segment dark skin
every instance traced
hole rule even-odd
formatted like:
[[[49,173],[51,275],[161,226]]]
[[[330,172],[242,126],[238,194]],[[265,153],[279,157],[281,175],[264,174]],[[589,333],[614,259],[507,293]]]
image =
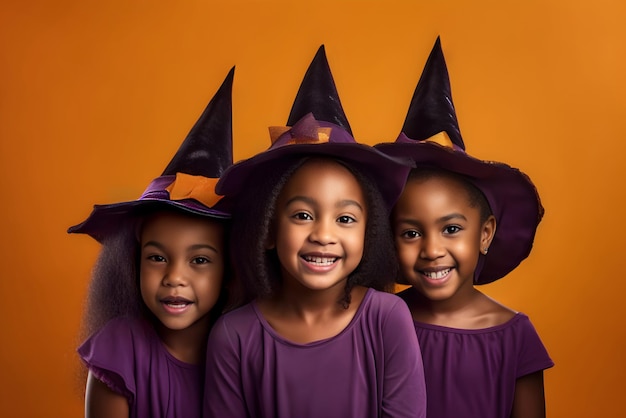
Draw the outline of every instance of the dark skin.
[[[496,221],[493,215],[482,221],[480,208],[471,204],[468,192],[461,183],[448,177],[431,177],[427,179],[413,179],[409,181],[394,210],[394,232],[404,282],[413,286],[401,293],[402,298],[406,301],[415,320],[424,323],[459,329],[484,329],[504,324],[515,316],[516,312],[498,303],[474,287],[473,278],[478,258],[490,245],[496,230]],[[543,379],[543,370],[517,379],[511,417],[518,418],[545,418],[545,401]],[[444,287],[425,277],[437,268],[442,272],[450,271]]]
[[[223,229],[203,219],[190,218],[172,213],[162,213],[148,219],[142,232],[141,245],[144,250],[141,257],[140,279],[143,301],[150,310],[155,329],[164,347],[173,357],[187,364],[202,364],[205,360],[207,339],[211,323],[210,311],[219,295],[222,274],[221,253],[223,242]],[[129,404],[125,396],[113,391],[89,371],[87,380],[85,402],[85,417],[90,418],[108,417],[119,418],[127,418],[129,414]],[[173,288],[178,294],[191,301],[189,310],[183,315],[165,315],[153,301],[170,294]]]
[[[466,307],[458,312],[446,312],[445,309],[439,310],[429,305],[429,301],[413,289],[410,288],[401,293],[403,298],[409,306],[413,317],[416,321],[454,328],[469,329],[479,329],[493,327],[507,322],[517,313],[502,305],[475,289],[472,293],[472,297],[468,298]],[[543,370],[521,377],[516,380],[514,399],[510,418],[546,418]]]
[[[85,417],[94,418],[127,418],[129,415],[129,407],[127,399],[123,396],[109,389],[108,386],[96,378],[90,371],[87,379],[85,405]]]
[[[281,192],[276,205],[275,227],[267,247],[276,249],[281,265],[281,287],[275,294],[258,302],[261,312],[276,332],[285,338],[296,343],[304,344],[333,337],[346,328],[354,316],[366,293],[366,287],[356,286],[351,289],[351,302],[347,307],[340,302],[344,299],[347,277],[361,262],[367,217],[363,194],[358,182],[350,172],[336,162],[312,159],[297,170]],[[314,265],[307,257],[326,257],[334,259],[331,267]]]
[[[186,329],[175,331],[170,330],[159,324],[156,328],[163,342],[165,348],[177,359],[190,364],[201,364],[204,360],[206,349],[207,330],[209,329],[210,319],[208,315]],[[90,370],[87,380],[85,403],[85,418],[128,418],[129,414],[128,400],[122,395],[113,391],[104,383],[96,378]]]
[[[205,360],[207,332],[210,324],[208,314],[185,330],[173,331],[160,325],[156,327],[166,349],[177,359],[190,364],[199,364]],[[113,391],[104,383],[96,378],[90,370],[87,380],[85,404],[85,418],[128,418],[129,414],[128,400],[122,395]]]
[[[543,418],[546,416],[545,405],[544,385],[543,378],[543,371],[540,371],[518,378],[516,382],[514,402],[511,414],[511,418]]]
[[[281,292],[274,297],[259,301],[259,307],[265,318],[275,331],[284,338],[298,344],[305,344],[333,337],[346,328],[354,316],[364,297],[367,289],[357,285],[351,292],[352,302],[346,310],[340,302],[344,296],[343,287],[334,292],[326,292],[326,294],[308,295],[308,297],[294,297],[292,293],[286,298],[285,292]]]

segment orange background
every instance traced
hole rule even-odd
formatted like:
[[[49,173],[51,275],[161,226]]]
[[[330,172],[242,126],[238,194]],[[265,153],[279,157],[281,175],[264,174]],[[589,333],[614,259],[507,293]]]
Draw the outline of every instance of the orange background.
[[[1,301],[0,306],[0,406],[4,417],[77,417],[82,415],[81,385],[77,379],[78,362],[74,353],[86,285],[99,246],[86,236],[66,236],[65,229],[87,217],[92,204],[137,198],[149,181],[160,173],[233,64],[237,64],[234,89],[235,159],[247,157],[269,145],[266,126],[284,124],[300,81],[318,46],[324,43],[348,118],[358,139],[370,144],[395,138],[403,122],[408,102],[436,36],[440,33],[451,76],[454,100],[468,151],[477,157],[508,162],[529,174],[539,188],[546,210],[531,257],[505,279],[483,288],[488,294],[531,317],[557,365],[545,374],[548,412],[551,417],[607,417],[621,415],[624,384],[626,337],[623,324],[625,211],[626,141],[626,6],[616,1],[501,1],[339,0],[310,2],[262,1],[35,0],[26,2],[13,0],[0,5],[0,229]]]

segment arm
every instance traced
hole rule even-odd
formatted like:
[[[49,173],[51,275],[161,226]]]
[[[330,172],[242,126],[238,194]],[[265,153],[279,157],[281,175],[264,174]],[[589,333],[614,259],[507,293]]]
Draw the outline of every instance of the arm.
[[[107,417],[114,418],[129,418],[129,407],[127,399],[122,395],[113,391],[105,384],[96,378],[90,370],[88,375],[86,388],[85,401],[85,418],[103,418]]]
[[[511,414],[511,418],[545,418],[546,414],[545,407],[545,402],[543,376],[543,371],[538,371],[521,377],[516,380],[514,400]]]
[[[403,301],[399,300],[392,308],[383,326],[384,362],[384,374],[382,408],[382,417],[394,418],[401,417],[426,418],[426,391],[421,353],[412,319],[408,308]]]

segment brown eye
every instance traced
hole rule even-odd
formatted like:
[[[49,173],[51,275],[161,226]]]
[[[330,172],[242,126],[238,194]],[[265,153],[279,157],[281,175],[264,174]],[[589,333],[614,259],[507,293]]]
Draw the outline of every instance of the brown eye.
[[[402,232],[401,237],[408,239],[414,239],[419,237],[420,236],[418,232],[414,230],[410,230]]]
[[[444,233],[447,234],[454,234],[459,232],[463,229],[457,225],[449,225],[444,228]]]
[[[159,255],[150,255],[146,258],[149,260],[156,262],[164,262],[166,261],[164,257]]]
[[[298,220],[312,220],[312,216],[305,212],[299,212],[295,214],[292,217]]]
[[[212,262],[206,257],[195,257],[192,261],[193,264],[206,264]]]
[[[338,218],[338,222],[341,223],[348,224],[356,222],[356,221],[353,217],[345,215]]]

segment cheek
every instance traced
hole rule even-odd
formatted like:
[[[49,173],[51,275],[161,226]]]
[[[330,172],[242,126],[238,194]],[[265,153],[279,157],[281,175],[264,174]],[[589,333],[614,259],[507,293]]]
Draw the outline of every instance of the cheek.
[[[207,272],[203,278],[197,282],[196,287],[198,292],[216,300],[219,295],[221,291],[223,280],[224,271],[222,267],[213,269],[209,272]]]
[[[158,273],[154,269],[142,264],[139,270],[139,285],[142,291],[144,288],[147,289],[154,287],[157,282],[161,283],[160,282]]]
[[[396,241],[396,250],[401,270],[412,270],[414,264],[417,257],[417,246],[413,245],[408,245],[402,242]]]
[[[361,257],[364,251],[365,231],[360,231],[360,232],[353,234],[350,238],[349,243],[353,250],[361,254]]]
[[[154,278],[155,276],[154,274],[150,274],[149,270],[144,269],[140,269],[139,287],[140,294],[145,304],[152,300],[157,291],[159,284]]]

